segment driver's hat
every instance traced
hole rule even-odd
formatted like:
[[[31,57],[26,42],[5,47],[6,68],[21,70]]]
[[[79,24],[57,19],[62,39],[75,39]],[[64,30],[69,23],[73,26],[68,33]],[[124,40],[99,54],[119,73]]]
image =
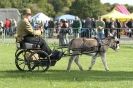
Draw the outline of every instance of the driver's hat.
[[[25,8],[22,10],[22,14],[25,15],[31,15],[31,9],[29,8]]]

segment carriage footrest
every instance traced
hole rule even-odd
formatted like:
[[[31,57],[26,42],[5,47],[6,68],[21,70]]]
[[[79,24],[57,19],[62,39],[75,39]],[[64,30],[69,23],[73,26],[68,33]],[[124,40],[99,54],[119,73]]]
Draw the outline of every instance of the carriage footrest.
[[[44,59],[40,60],[42,59],[34,61],[35,66],[45,66],[49,65],[49,61],[47,60],[42,60]]]
[[[38,60],[34,61],[34,64],[37,66],[48,66],[46,65],[54,66],[55,65],[57,61],[56,60],[52,60],[50,63],[48,60],[41,59],[43,60]]]
[[[55,66],[55,65],[57,61],[55,59],[53,62],[52,60],[50,66]]]

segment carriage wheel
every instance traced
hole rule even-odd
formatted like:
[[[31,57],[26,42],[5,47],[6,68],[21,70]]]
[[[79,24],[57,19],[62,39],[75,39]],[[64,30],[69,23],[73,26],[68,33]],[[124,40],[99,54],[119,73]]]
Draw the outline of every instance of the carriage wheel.
[[[31,53],[30,51],[22,50],[20,51],[16,54],[15,63],[15,64],[18,69],[18,70],[23,71],[29,71],[29,69],[27,65],[29,64],[28,61],[28,59]],[[34,69],[36,67],[34,66],[32,69]]]
[[[29,60],[28,63],[28,67],[30,71],[34,70],[34,67],[38,67],[38,71],[39,69],[40,67],[43,71],[47,71],[49,68],[50,64],[50,60],[48,56],[47,57],[47,54],[45,58],[40,57],[38,53],[39,52],[32,52],[32,53],[29,58],[33,58]],[[45,53],[44,52],[44,54],[45,54]]]
[[[18,48],[15,53],[15,58],[20,50]]]

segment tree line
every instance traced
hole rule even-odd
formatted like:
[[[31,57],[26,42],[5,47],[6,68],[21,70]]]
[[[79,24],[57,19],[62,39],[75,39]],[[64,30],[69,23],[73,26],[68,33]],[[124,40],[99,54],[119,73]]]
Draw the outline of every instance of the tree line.
[[[79,16],[81,18],[92,17],[97,18],[97,17],[107,13],[111,11],[114,7],[117,4],[110,5],[112,4],[108,3],[103,4],[99,1],[101,0],[2,0],[0,3],[0,8],[16,8],[20,10],[21,13],[22,9],[22,8],[27,7],[32,9],[33,14],[40,12],[42,12],[49,16],[54,17],[64,14],[70,14]],[[130,12],[133,12],[133,6],[130,6],[126,4],[127,5],[125,5]]]

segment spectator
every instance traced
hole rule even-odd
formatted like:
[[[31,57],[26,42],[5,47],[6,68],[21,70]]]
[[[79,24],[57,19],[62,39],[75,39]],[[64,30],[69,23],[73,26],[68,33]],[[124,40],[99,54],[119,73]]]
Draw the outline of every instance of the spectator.
[[[85,20],[81,19],[83,20],[81,20],[82,26],[80,33],[81,37],[86,37],[85,33],[86,34],[85,24]]]
[[[60,29],[60,24],[59,20],[55,22],[55,26],[56,30],[55,28],[56,32],[57,33],[58,33]]]
[[[4,29],[3,23],[4,22],[0,21],[0,36],[3,32],[3,27]]]
[[[96,21],[97,34],[97,35],[100,40],[101,40],[105,37],[104,34],[105,23],[101,18],[97,18],[99,19]]]
[[[91,21],[92,29],[92,33],[91,33],[95,38],[96,34],[96,22],[94,18],[91,19],[92,23]]]
[[[112,35],[115,31],[116,33],[117,24],[118,23],[116,23],[114,18],[111,18],[110,21],[109,26],[109,30],[111,31],[109,31]]]
[[[10,32],[11,22],[7,17],[5,23],[4,29],[5,27],[5,35],[10,35]]]
[[[68,35],[69,31],[68,28],[68,24],[66,20],[64,19],[62,19],[61,22],[60,26],[61,26],[60,30],[59,31],[59,45],[62,46],[67,46],[69,42]]]
[[[104,30],[105,38],[107,38],[109,34],[109,23],[110,23],[108,19],[103,19],[103,20],[105,23],[105,29]]]
[[[122,27],[120,22],[117,18],[115,22],[116,22],[116,28],[117,38],[121,39],[120,38],[120,31],[121,29],[120,28]]]
[[[51,19],[48,23],[48,28],[49,32],[48,36],[50,39],[53,35],[54,29],[54,23]]]
[[[49,36],[49,31],[48,26],[48,22],[47,20],[44,24],[45,33],[45,37],[48,38]]]
[[[127,29],[128,27],[128,35],[131,39],[132,35],[133,29],[132,30],[133,26],[133,19],[130,19],[126,24]]]
[[[11,22],[11,30],[12,34],[15,34],[16,32],[17,23],[15,19],[12,19]]]
[[[85,33],[86,37],[91,38],[92,28],[92,23],[91,18],[88,17],[85,21],[85,29],[86,27],[85,31],[86,29]]]
[[[74,20],[72,25],[73,33],[74,38],[78,38],[79,37],[79,33],[81,30],[82,25],[80,19],[77,17],[75,17],[75,20]]]

